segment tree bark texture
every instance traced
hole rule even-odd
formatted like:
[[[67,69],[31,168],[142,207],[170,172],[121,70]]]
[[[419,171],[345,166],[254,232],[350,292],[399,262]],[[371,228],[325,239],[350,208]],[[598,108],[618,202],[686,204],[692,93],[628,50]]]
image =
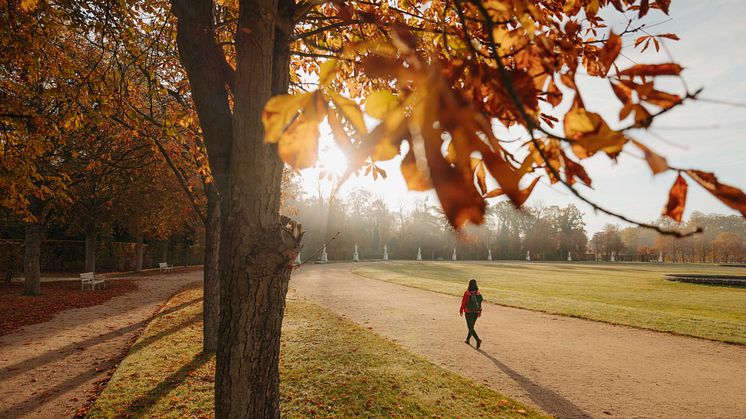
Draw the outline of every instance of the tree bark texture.
[[[24,295],[35,296],[41,294],[40,289],[40,264],[41,246],[43,229],[40,223],[37,222],[26,225],[24,248]]]
[[[137,234],[135,249],[135,258],[136,256],[135,265],[135,272],[141,272],[143,267],[144,251],[144,244],[143,235],[140,233]]]
[[[208,184],[206,188],[207,200],[207,220],[205,227],[204,280],[203,325],[203,351],[208,352],[216,352],[218,344],[220,289],[219,249],[220,245],[220,206],[219,197],[214,184]]]
[[[174,11],[179,20],[177,40],[182,61],[188,73],[211,164],[228,162],[226,173],[214,173],[221,200],[220,265],[220,302],[218,344],[216,362],[216,418],[279,418],[279,370],[280,335],[291,265],[299,246],[299,235],[287,228],[289,221],[279,214],[282,165],[275,145],[264,144],[261,116],[264,105],[273,94],[286,92],[288,80],[288,37],[293,1],[279,0],[240,0],[236,37],[237,67],[234,81],[226,77],[225,62],[212,34],[212,2],[201,0],[173,0]],[[234,104],[232,117],[225,97],[227,86],[233,91]],[[213,155],[213,149],[223,152],[229,149],[229,159]],[[226,120],[233,136],[226,139]]]
[[[87,229],[85,236],[85,255],[84,272],[95,272],[96,252],[96,248],[97,244],[96,235],[95,229]]]
[[[291,270],[288,253],[295,245],[286,234],[279,215],[282,165],[275,146],[264,143],[261,111],[273,92],[273,67],[277,13],[277,0],[261,0],[253,2],[244,1],[240,3],[236,41],[237,63],[233,125],[233,140],[229,175],[231,187],[222,199],[229,199],[229,212],[221,233],[221,275],[226,292],[221,292],[220,329],[216,366],[216,418],[279,418],[279,360],[280,338],[286,293]]]

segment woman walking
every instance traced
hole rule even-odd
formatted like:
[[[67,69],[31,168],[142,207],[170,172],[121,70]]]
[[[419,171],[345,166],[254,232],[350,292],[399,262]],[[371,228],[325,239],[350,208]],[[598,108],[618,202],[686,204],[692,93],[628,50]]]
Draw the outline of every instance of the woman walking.
[[[460,316],[464,316],[464,312],[466,315],[466,320],[468,329],[468,333],[466,338],[465,343],[470,345],[470,340],[473,335],[476,341],[476,347],[478,350],[481,346],[482,341],[478,336],[474,329],[477,318],[481,316],[481,306],[483,298],[478,289],[477,283],[475,279],[471,279],[461,301]]]

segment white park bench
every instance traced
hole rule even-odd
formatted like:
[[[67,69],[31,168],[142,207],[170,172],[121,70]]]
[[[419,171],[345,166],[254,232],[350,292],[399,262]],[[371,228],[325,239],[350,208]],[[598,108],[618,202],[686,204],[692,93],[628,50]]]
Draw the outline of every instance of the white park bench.
[[[159,262],[159,266],[160,272],[168,272],[172,270],[173,269],[173,265],[169,265],[165,262]]]
[[[105,280],[102,278],[97,278],[93,272],[89,272],[80,274],[81,282],[81,289],[84,290],[86,285],[90,286],[91,290],[94,290],[96,285],[99,285],[99,290],[103,286],[105,286]]]

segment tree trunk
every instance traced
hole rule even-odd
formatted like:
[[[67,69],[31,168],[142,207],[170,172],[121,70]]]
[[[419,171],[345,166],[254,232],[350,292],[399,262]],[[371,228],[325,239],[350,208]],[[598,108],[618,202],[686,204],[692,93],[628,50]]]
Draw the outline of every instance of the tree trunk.
[[[28,295],[33,296],[40,295],[40,262],[42,235],[42,224],[38,223],[27,224],[26,229],[24,247],[24,274],[25,278],[24,287],[24,295]]]
[[[236,39],[237,63],[232,152],[229,176],[231,188],[221,199],[228,199],[229,211],[221,232],[221,275],[226,292],[221,292],[219,344],[216,365],[216,418],[279,418],[279,367],[280,335],[293,254],[299,246],[287,232],[279,214],[282,166],[275,146],[263,143],[262,110],[270,95],[287,92],[288,74],[288,28],[276,30],[276,25],[292,14],[293,1],[283,0],[278,10],[277,0],[262,0],[251,2],[243,0],[240,4],[238,28]]]
[[[297,235],[287,229],[279,214],[282,165],[274,145],[264,144],[261,117],[263,107],[272,94],[287,92],[290,24],[293,8],[293,1],[282,0],[278,10],[277,0],[240,1],[236,36],[237,67],[234,81],[213,34],[212,2],[205,0],[173,0],[173,10],[178,19],[177,40],[181,59],[188,74],[212,169],[220,195],[221,224],[219,258],[220,270],[220,304],[215,396],[216,418],[279,418],[279,382],[278,369],[280,336],[285,300],[292,262],[299,247]],[[226,86],[233,90],[235,106],[231,115]],[[278,20],[287,27],[275,28]]]
[[[137,234],[135,249],[136,258],[135,263],[135,272],[141,272],[143,267],[144,251],[144,246],[143,235],[140,233]]]
[[[207,220],[205,227],[204,272],[203,331],[203,352],[216,352],[218,345],[219,311],[220,297],[220,275],[219,258],[220,236],[220,207],[219,196],[214,184],[206,184],[207,204]]]
[[[87,230],[85,237],[85,255],[84,272],[95,272],[96,250],[96,233],[94,228]]]

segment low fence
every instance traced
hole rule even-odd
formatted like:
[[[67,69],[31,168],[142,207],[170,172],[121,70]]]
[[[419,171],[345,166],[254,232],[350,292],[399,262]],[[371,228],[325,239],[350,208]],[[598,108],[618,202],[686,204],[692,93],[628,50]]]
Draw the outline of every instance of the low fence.
[[[73,273],[82,272],[84,268],[85,252],[85,242],[74,240],[44,240],[42,244],[40,262],[42,272]],[[163,247],[167,245],[166,258],[168,263],[178,266],[202,264],[203,254],[202,246],[188,246],[184,243],[154,242],[144,245],[143,268],[157,267],[158,263],[163,261]],[[96,257],[96,268],[97,272],[128,271],[134,271],[136,262],[136,244],[128,242],[118,242],[101,240],[97,242]],[[23,240],[1,240],[0,245],[0,272],[11,272],[18,274],[23,273]]]

